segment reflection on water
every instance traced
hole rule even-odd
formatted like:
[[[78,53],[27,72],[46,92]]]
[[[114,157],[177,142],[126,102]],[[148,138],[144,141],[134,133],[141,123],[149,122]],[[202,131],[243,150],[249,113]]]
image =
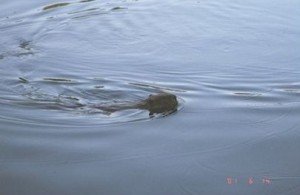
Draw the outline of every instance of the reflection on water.
[[[44,7],[43,10],[47,10],[56,8],[65,6],[71,4],[69,3],[56,3],[58,4],[54,4],[47,6]]]
[[[4,52],[0,54],[0,60],[6,57],[20,57],[29,55],[33,55],[35,53],[32,50],[30,43],[30,41],[25,41],[23,40],[19,42],[19,46],[16,48],[14,48],[10,51],[4,51]]]
[[[29,90],[23,94],[30,99],[35,101],[30,103],[35,106],[41,102],[48,108],[51,103],[58,107],[61,110],[65,108],[74,109],[78,108],[83,109],[89,113],[101,113],[110,115],[114,112],[119,111],[132,109],[136,109],[149,110],[152,117],[152,110],[161,110],[159,111],[154,111],[154,113],[162,113],[164,117],[173,112],[169,112],[172,111],[177,110],[177,98],[173,95],[162,90],[162,88],[156,86],[155,89],[157,94],[152,94],[146,99],[141,97],[140,99],[123,99],[131,90],[117,90],[105,89],[108,88],[117,88],[117,86],[106,86],[94,86],[93,93],[88,94],[82,94],[81,97],[75,97],[76,93],[69,89],[68,92],[64,91],[57,95],[52,95],[44,93],[41,93],[42,86],[38,88],[33,86],[23,86]],[[50,82],[51,85],[56,84],[77,83],[69,79],[59,78],[43,78],[43,81]],[[99,102],[96,104],[92,104],[88,101],[93,100],[93,99]],[[173,105],[173,96],[176,101],[176,105],[168,107],[167,105]],[[28,80],[21,78],[21,82],[26,83],[28,84]],[[27,103],[24,99],[23,105]],[[169,95],[167,96],[162,96],[162,94]],[[78,102],[83,102],[87,102],[86,104]],[[153,109],[156,107],[162,109]],[[52,102],[53,98],[56,101]],[[86,89],[82,89],[83,92]],[[149,87],[153,87],[149,85]],[[128,120],[130,121],[130,117]]]
[[[0,188],[0,194],[203,194],[234,194],[237,190],[242,194],[298,194],[300,183],[298,150],[299,146],[300,87],[299,54],[299,3],[293,0],[288,3],[265,1],[184,1],[130,0],[110,1],[87,0],[61,1],[44,0],[40,1],[2,1],[0,12],[0,181],[6,181]],[[176,95],[179,105],[177,112],[167,116],[159,114],[150,117],[147,109],[121,109],[114,113],[96,108],[110,106],[131,108],[142,103],[151,95],[165,92]]]
[[[151,107],[144,105],[150,99],[149,94],[156,96],[156,94],[170,94],[171,89],[140,83],[124,83],[97,78],[76,80],[67,78],[48,78],[34,79],[30,80],[19,76],[18,81],[15,81],[15,85],[10,86],[11,92],[16,94],[8,98],[2,97],[0,103],[22,106],[20,109],[29,109],[32,111],[36,109],[52,110],[58,112],[55,117],[56,123],[61,120],[61,116],[66,114],[78,116],[96,114],[97,120],[94,124],[110,124],[114,123],[147,120],[159,117],[163,117],[173,113],[177,110],[181,109],[184,101],[179,97],[176,98],[180,105],[172,106],[172,99],[167,99],[160,101],[151,101]],[[14,112],[9,114],[11,118],[22,119],[27,116],[18,115]],[[32,115],[30,119],[34,121],[40,119],[41,115]],[[149,111],[150,115],[148,116],[146,111]],[[8,117],[6,113],[3,117]],[[41,124],[46,124],[42,120]],[[160,110],[159,112],[155,111],[152,110]],[[66,113],[60,111],[66,111]],[[159,107],[162,109],[157,109]]]

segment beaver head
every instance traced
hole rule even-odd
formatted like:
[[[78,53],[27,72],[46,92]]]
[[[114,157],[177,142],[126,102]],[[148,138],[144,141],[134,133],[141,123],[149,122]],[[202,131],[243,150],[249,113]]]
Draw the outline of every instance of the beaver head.
[[[149,110],[150,114],[151,115],[155,113],[165,113],[175,111],[177,110],[178,102],[176,96],[172,94],[166,93],[159,93],[161,94],[149,95],[149,97],[144,101],[146,101],[147,109]]]

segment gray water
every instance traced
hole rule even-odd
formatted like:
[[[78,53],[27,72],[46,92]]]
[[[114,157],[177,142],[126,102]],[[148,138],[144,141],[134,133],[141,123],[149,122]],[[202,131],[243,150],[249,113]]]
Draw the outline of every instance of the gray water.
[[[13,1],[3,0],[0,9],[0,195],[97,194],[104,195],[228,194],[285,194],[298,195],[300,190],[300,135],[299,131],[300,101],[300,13],[300,2],[296,0],[283,1],[257,0],[239,1],[173,0],[71,1],[61,2],[49,0],[33,1]],[[88,106],[81,107],[76,105],[112,104],[116,102],[139,101],[159,92],[168,92],[176,95],[179,102],[178,110],[173,114],[149,116],[146,110],[133,109],[110,113],[106,113]]]

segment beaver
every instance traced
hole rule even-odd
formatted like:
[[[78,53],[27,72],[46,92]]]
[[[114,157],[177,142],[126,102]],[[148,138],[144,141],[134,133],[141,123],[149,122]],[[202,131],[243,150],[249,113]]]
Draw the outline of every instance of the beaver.
[[[93,106],[93,107],[101,110],[110,113],[123,110],[132,109],[140,109],[147,110],[149,111],[149,115],[152,115],[156,113],[161,113],[163,114],[175,112],[177,109],[178,103],[177,98],[175,95],[168,93],[161,93],[157,94],[153,94],[149,95],[147,99],[139,101],[140,102],[129,102],[117,103],[110,105],[97,105]]]

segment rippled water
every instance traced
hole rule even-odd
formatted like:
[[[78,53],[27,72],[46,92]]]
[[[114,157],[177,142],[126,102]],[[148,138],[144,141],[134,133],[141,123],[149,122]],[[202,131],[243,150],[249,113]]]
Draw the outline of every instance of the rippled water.
[[[300,109],[300,55],[300,31],[299,2],[295,0],[285,1],[197,1],[193,0],[177,1],[138,0],[112,1],[85,0],[79,1],[43,1],[3,1],[0,8],[0,187],[0,194],[212,194],[298,194],[300,189],[299,149],[300,145],[299,123]],[[132,109],[109,113],[94,108],[92,105],[142,101],[150,95],[162,92],[175,94],[179,102],[177,111],[169,115],[157,114],[151,117],[146,110]]]

